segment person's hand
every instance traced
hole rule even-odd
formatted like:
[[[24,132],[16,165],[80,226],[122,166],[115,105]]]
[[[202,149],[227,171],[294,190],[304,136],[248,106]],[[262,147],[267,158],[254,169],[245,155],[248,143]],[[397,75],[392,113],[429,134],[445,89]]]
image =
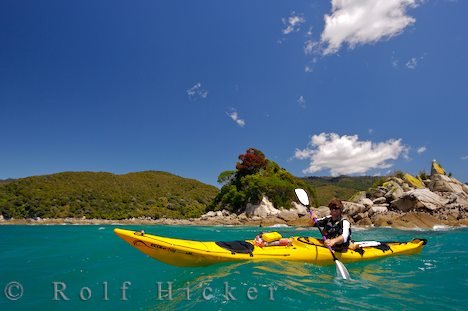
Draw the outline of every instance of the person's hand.
[[[310,215],[311,217],[311,219],[318,218],[318,217],[313,211]]]
[[[335,239],[328,239],[325,241],[325,245],[328,247],[332,247],[334,246],[336,242]]]

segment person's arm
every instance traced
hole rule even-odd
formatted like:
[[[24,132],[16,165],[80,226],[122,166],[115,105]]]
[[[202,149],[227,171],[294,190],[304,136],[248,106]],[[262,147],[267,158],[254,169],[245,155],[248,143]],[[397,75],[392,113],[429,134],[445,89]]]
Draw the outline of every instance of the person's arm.
[[[317,216],[313,211],[310,216],[310,218],[312,222],[312,226],[318,226],[323,227],[325,225],[327,217],[317,218]],[[317,221],[318,222],[314,222],[314,217]]]
[[[336,244],[341,244],[348,240],[348,238],[350,234],[350,225],[349,221],[345,220],[343,220],[343,234],[335,238],[327,240],[326,243],[327,245],[331,247],[335,245]]]

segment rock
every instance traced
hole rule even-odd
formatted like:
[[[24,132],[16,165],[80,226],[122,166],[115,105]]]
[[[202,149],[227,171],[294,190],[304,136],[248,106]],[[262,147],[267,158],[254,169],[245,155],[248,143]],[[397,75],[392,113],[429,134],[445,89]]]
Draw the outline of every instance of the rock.
[[[375,205],[371,207],[368,212],[369,216],[373,216],[375,214],[386,213],[388,211],[388,207],[385,205]]]
[[[357,225],[362,226],[368,226],[372,225],[372,223],[371,218],[370,220],[367,216],[366,218],[364,218],[357,222]]]
[[[374,204],[383,204],[387,202],[387,199],[385,197],[381,197],[379,198],[378,198],[374,200],[373,201]]]
[[[312,222],[309,217],[302,217],[297,219],[287,222],[289,223],[286,223],[290,226],[296,226],[301,227],[305,226],[306,227],[310,227],[312,224]]]
[[[243,220],[247,220],[247,217],[245,212],[240,214],[237,216],[238,219],[242,221]]]
[[[308,212],[306,207],[301,204],[295,203],[297,202],[292,202],[292,206],[291,210],[296,210],[298,216],[304,216],[308,215]]]
[[[298,218],[298,215],[297,210],[293,209],[289,210],[281,209],[280,213],[276,216],[279,218],[284,220],[285,221],[290,221],[294,220]]]
[[[404,193],[403,189],[398,185],[394,185],[389,191],[389,192],[386,193],[385,198],[390,201],[396,200],[400,198]]]
[[[363,219],[365,218],[369,218],[367,217],[369,216],[367,212],[363,213],[360,213],[354,216],[356,217],[353,217],[353,220],[357,223]]]
[[[344,201],[342,201],[342,202],[344,206],[343,213],[353,218],[358,214],[367,211],[368,208],[366,206],[362,204]]]
[[[223,217],[223,212],[221,211],[217,211],[216,213],[216,217]]]
[[[208,216],[206,217],[212,217],[216,216],[216,212],[212,211],[210,211],[204,215]]]
[[[314,210],[314,212],[318,217],[319,218],[324,217],[330,214],[330,211],[328,207],[326,206],[320,206],[320,207]]]
[[[401,185],[405,184],[404,183],[402,179],[394,178],[384,183],[385,186],[387,190],[386,195],[385,193],[385,198],[390,201],[399,198],[403,193],[404,192]]]
[[[468,194],[468,184],[462,184],[462,188],[465,193]]]
[[[467,209],[468,207],[468,194],[464,193],[465,192],[459,193],[441,192],[437,192],[437,194],[447,200],[446,206],[447,205],[451,205],[463,208],[463,209]]]
[[[382,198],[378,198],[373,201],[371,201],[375,204],[382,204],[387,203],[387,199],[384,197],[380,197]]]
[[[440,222],[437,218],[426,213],[417,212],[407,213],[408,214],[401,215],[393,220],[392,226],[399,228],[433,228],[435,224],[440,224]]]
[[[429,185],[429,189],[432,191],[436,192],[445,192],[464,193],[465,191],[463,184],[454,178],[449,177],[445,175],[437,174],[435,174],[431,176],[431,181]]]
[[[263,197],[261,202],[257,205],[252,204],[248,202],[245,212],[247,216],[247,217],[251,217],[258,216],[262,218],[265,218],[269,216],[273,216],[277,215],[281,212],[280,211],[274,207],[272,203],[269,201],[267,197]]]
[[[397,213],[393,212],[387,212],[389,213],[381,214],[374,214],[371,218],[372,221],[375,226],[383,227],[384,226],[389,226],[393,224],[394,219],[400,216],[402,216]]]
[[[403,180],[395,176],[393,177],[391,177],[390,180],[396,182],[397,185],[402,186],[404,182]]]
[[[382,187],[384,187],[385,188],[387,192],[391,190],[392,188],[396,187],[400,187],[400,184],[395,181],[390,179],[390,180],[387,181],[383,183]]]
[[[442,165],[438,164],[435,160],[433,162],[432,160],[431,171],[431,178],[432,180],[432,176],[438,174],[442,175],[446,175],[445,170],[440,166]]]
[[[371,198],[375,198],[384,197],[386,193],[386,191],[382,189],[378,188],[370,188],[368,192],[370,197]]]
[[[429,210],[436,210],[442,208],[448,201],[435,193],[426,188],[423,189],[417,189],[407,192],[399,199],[395,200],[391,202],[391,206],[394,208],[404,212],[425,208]]]
[[[267,227],[277,225],[286,225],[286,222],[278,217],[273,216],[261,220],[259,224],[260,225],[263,227]]]
[[[363,198],[358,202],[356,203],[361,204],[368,208],[372,206],[374,204],[373,201],[367,198]]]
[[[360,191],[356,193],[347,201],[355,203],[359,203],[362,199],[366,198],[366,192],[364,191]]]
[[[406,182],[402,184],[401,187],[403,190],[405,192],[413,190],[415,190],[409,186],[408,183],[407,184]]]
[[[417,178],[407,173],[404,175],[404,179],[408,184],[417,189],[421,189],[426,187],[420,178]]]
[[[4,217],[1,213],[0,216],[0,221],[4,221]]]

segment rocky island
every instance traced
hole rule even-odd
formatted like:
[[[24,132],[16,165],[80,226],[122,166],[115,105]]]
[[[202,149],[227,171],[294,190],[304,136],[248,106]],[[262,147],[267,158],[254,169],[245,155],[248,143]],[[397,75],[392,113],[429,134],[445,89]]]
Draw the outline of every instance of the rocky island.
[[[382,179],[379,185],[357,193],[347,200],[343,200],[344,208],[344,216],[355,226],[386,226],[398,228],[432,228],[437,225],[456,226],[468,226],[466,215],[468,208],[468,186],[462,183],[453,177],[449,177],[438,163],[434,161],[431,168],[431,175],[423,178],[401,173]],[[225,210],[216,212],[209,212],[194,221],[200,224],[230,224],[271,225],[275,224],[296,225],[306,225],[310,222],[307,209],[294,201],[289,209],[277,208],[269,201],[267,197],[263,197],[261,203],[256,205],[248,204],[245,212],[239,215],[231,214]],[[329,214],[328,206],[319,206],[315,211],[320,217]]]

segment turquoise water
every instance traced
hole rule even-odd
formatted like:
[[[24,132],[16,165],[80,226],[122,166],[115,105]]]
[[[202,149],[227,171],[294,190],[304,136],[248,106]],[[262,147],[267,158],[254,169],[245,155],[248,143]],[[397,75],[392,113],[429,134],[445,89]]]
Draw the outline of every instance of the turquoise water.
[[[253,238],[260,228],[248,227],[131,226],[85,226],[66,225],[62,226],[0,226],[0,310],[28,310],[32,308],[42,310],[80,309],[85,310],[105,309],[122,310],[224,310],[254,309],[275,310],[319,310],[333,308],[344,310],[368,309],[391,310],[466,310],[468,303],[468,228],[439,231],[405,231],[390,229],[371,229],[352,232],[355,240],[410,240],[415,237],[427,238],[428,244],[419,255],[392,257],[374,261],[345,264],[354,280],[348,281],[337,279],[334,266],[320,267],[309,264],[278,262],[241,263],[225,264],[199,268],[177,268],[156,261],[139,252],[115,236],[112,230],[116,227],[140,230],[159,235],[200,240],[240,240]],[[307,231],[296,228],[274,228],[284,236],[299,235],[319,236],[315,230]],[[172,286],[172,301],[168,295],[168,286]],[[158,282],[162,292],[158,300]]]

